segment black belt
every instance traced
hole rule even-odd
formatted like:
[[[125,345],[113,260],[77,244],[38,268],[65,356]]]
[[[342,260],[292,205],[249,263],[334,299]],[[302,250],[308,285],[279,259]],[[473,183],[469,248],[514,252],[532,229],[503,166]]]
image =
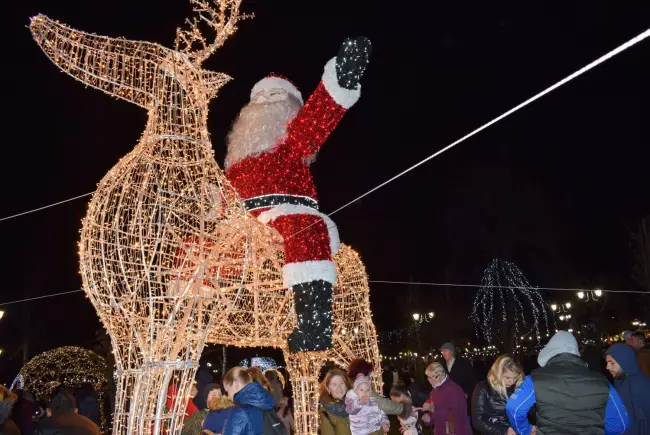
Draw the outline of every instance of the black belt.
[[[302,196],[286,194],[269,194],[250,198],[243,201],[245,206],[248,211],[264,208],[267,208],[283,204],[296,205],[303,206],[318,210],[318,202],[314,199],[306,196]]]

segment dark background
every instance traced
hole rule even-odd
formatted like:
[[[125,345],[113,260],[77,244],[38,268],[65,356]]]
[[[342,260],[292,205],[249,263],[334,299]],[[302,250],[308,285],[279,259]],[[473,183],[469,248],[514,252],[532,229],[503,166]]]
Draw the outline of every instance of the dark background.
[[[517,263],[535,286],[633,288],[630,232],[650,210],[648,166],[649,158],[650,41],[643,42],[334,216],[343,240],[361,252],[371,279],[479,284],[483,269],[495,255]],[[367,35],[374,49],[359,103],[347,115],[321,151],[313,168],[323,210],[329,212],[453,141],[650,27],[650,3],[641,1],[489,2],[481,1],[423,2],[244,0],[243,11],[256,13],[256,19],[242,22],[238,32],[203,67],[227,73],[235,78],[210,105],[209,126],[218,162],[223,163],[225,134],[238,111],[247,101],[251,86],[271,70],[295,80],[305,96],[317,85],[323,67],[345,36]],[[132,149],[145,127],[145,111],[83,86],[54,67],[31,38],[27,27],[29,17],[40,12],[81,30],[172,45],[176,29],[191,12],[185,0],[44,1],[24,0],[5,4],[0,19],[3,36],[1,84],[2,156],[0,217],[89,192],[119,158]],[[3,281],[0,303],[80,288],[76,242],[88,198],[0,224]],[[63,344],[90,346],[99,327],[92,305],[80,293],[2,307],[7,312],[0,322],[0,381],[11,380],[26,357]],[[378,285],[372,286],[372,306],[380,332],[407,326],[413,309],[440,313],[435,329],[448,338],[472,329],[467,318],[476,289]],[[629,317],[642,315],[643,305],[632,298],[617,295]],[[549,300],[570,296],[548,294]]]

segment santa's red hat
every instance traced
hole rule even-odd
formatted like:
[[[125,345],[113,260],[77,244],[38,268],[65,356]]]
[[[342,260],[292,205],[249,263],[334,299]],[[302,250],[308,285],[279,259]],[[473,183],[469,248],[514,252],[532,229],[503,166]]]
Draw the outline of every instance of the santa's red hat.
[[[303,103],[302,96],[296,85],[283,76],[275,74],[271,74],[256,83],[252,89],[250,97],[253,98],[253,96],[259,92],[271,89],[282,89],[299,100],[302,105]]]

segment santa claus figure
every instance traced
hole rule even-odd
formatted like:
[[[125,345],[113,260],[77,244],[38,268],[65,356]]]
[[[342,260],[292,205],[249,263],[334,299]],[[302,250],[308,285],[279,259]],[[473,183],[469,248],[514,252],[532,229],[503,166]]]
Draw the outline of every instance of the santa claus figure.
[[[285,265],[283,271],[284,284],[292,289],[297,317],[297,328],[288,337],[290,351],[312,351],[329,349],[332,344],[332,295],[336,277],[336,269],[332,259],[339,247],[339,238],[335,224],[326,215],[319,211],[316,190],[309,168],[321,146],[349,108],[358,100],[360,93],[360,80],[366,68],[370,52],[370,41],[365,38],[348,38],[342,44],[338,55],[327,63],[320,83],[304,104],[300,91],[287,79],[275,75],[264,78],[253,87],[249,104],[242,109],[228,137],[228,151],[225,161],[226,175],[239,193],[249,211],[257,216],[259,220],[272,226],[283,236]]]

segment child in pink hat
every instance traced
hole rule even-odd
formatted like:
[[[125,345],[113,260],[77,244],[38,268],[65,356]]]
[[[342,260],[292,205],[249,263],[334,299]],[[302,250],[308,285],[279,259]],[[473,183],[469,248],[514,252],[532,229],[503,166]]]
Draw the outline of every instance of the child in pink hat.
[[[384,412],[380,410],[376,402],[371,396],[371,392],[372,388],[370,378],[362,374],[358,374],[354,382],[354,387],[347,392],[345,400],[346,410],[349,415],[351,435],[366,435],[387,433],[389,429],[389,420]]]

